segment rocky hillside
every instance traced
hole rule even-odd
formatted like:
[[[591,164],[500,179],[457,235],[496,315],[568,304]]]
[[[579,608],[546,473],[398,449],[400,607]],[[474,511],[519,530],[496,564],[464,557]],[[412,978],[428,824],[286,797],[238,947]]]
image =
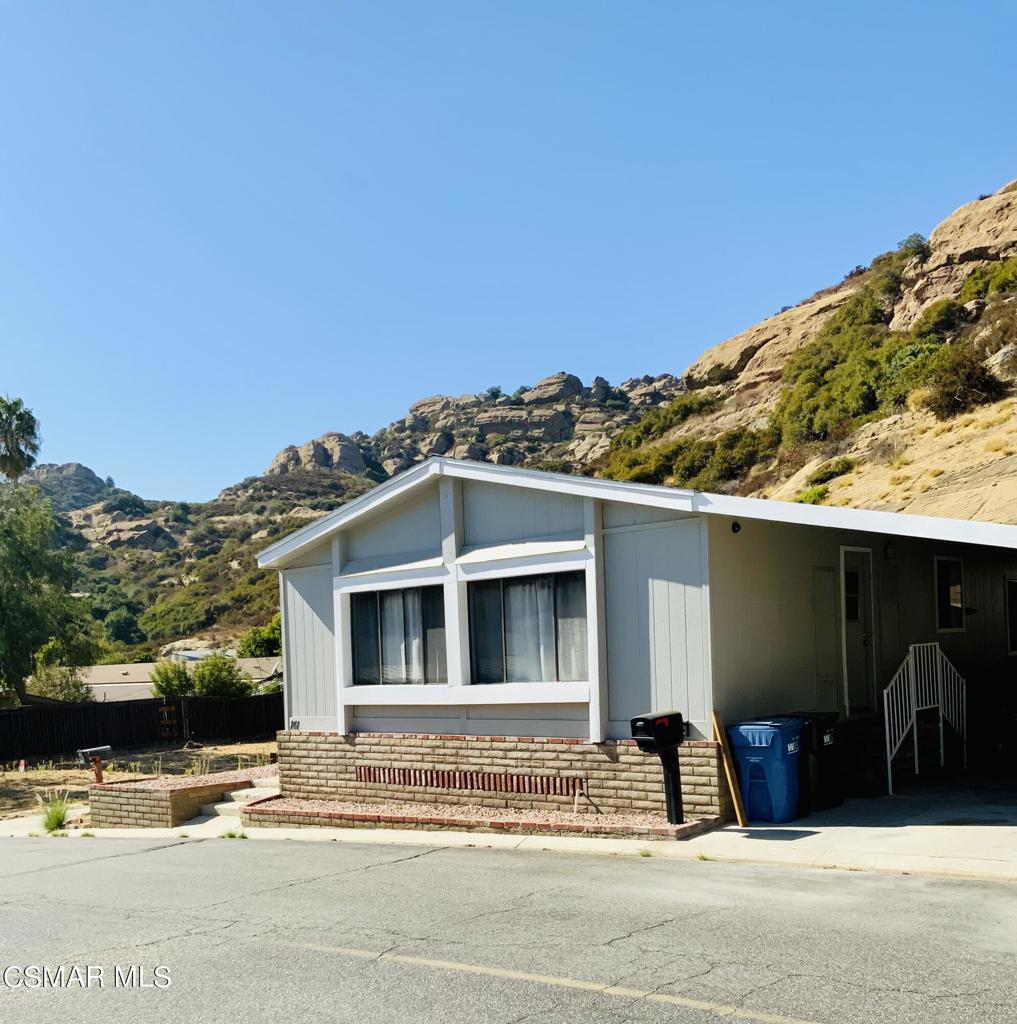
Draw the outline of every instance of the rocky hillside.
[[[615,387],[599,376],[587,387],[577,376],[560,371],[531,387],[521,387],[510,396],[493,387],[484,393],[456,397],[440,395],[422,399],[411,405],[408,414],[374,435],[332,433],[280,451],[266,471],[266,475],[283,475],[299,470],[334,469],[378,480],[391,476],[430,456],[442,455],[509,465],[529,465],[565,471],[589,471],[608,450],[611,437],[647,411],[673,399],[685,389],[682,380],[669,374],[629,379]]]
[[[1010,389],[1017,363],[1017,181],[958,209],[933,230],[927,242],[915,235],[865,268],[856,268],[840,283],[709,349],[690,366],[684,378],[692,390],[673,404],[664,420],[651,414],[638,429],[619,433],[601,471],[615,477],[700,486],[786,500],[805,500],[955,517],[1017,522],[1017,421]]]
[[[415,402],[405,415],[374,435],[330,433],[280,451],[262,476],[248,478],[205,504],[146,502],[80,465],[38,467],[33,476],[63,515],[64,534],[82,569],[82,587],[117,656],[147,655],[153,647],[195,634],[225,640],[247,625],[267,621],[278,603],[275,581],[255,568],[254,553],[270,541],[433,454],[785,499],[1017,522],[1017,409],[1009,388],[1017,367],[1017,182],[958,209],[925,239],[914,235],[867,267],[855,267],[842,282],[709,349],[682,374],[634,378],[614,386],[598,376],[589,385],[563,371],[506,396],[499,387],[468,396],[435,396]]]
[[[588,387],[577,377],[562,371],[508,396],[495,387],[479,395],[430,397],[414,404],[405,416],[374,435],[332,433],[279,452],[263,476],[249,478],[223,491],[214,501],[202,504],[145,501],[78,465],[39,467],[33,477],[62,514],[67,544],[76,550],[83,577],[81,587],[98,621],[109,624],[107,640],[118,658],[142,655],[182,637],[212,637],[225,642],[248,625],[265,621],[275,612],[278,591],[271,576],[256,569],[254,554],[267,543],[430,455],[445,454],[500,463],[589,473],[608,450],[612,436],[683,393],[684,382],[669,374],[627,380],[615,387],[599,376]]]

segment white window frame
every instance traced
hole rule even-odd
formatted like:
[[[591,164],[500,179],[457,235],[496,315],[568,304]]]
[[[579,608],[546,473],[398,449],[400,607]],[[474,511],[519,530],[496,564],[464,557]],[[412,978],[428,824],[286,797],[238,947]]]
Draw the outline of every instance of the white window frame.
[[[965,600],[966,590],[966,576],[963,557],[954,555],[934,555],[933,576],[933,611],[935,630],[937,634],[960,634],[966,632],[966,604]],[[960,564],[961,606],[961,625],[957,627],[941,627],[939,620],[939,566],[940,562],[952,562]]]
[[[600,549],[601,510],[592,498],[584,499],[584,540],[567,539],[491,547],[488,559],[480,548],[463,549],[459,503],[455,491],[459,481],[441,480],[443,547],[441,560],[360,571],[354,563],[344,563],[342,538],[333,541],[333,588],[339,732],[347,733],[353,710],[359,706],[461,706],[578,704],[588,706],[590,740],[601,743],[605,734],[605,678],[600,666],[605,658],[602,641],[603,599],[602,569],[596,556]],[[564,682],[512,682],[472,685],[470,674],[467,583],[473,581],[559,573],[579,570],[585,573],[587,600],[587,680]],[[360,592],[440,585],[444,587],[448,684],[353,684],[350,594]]]

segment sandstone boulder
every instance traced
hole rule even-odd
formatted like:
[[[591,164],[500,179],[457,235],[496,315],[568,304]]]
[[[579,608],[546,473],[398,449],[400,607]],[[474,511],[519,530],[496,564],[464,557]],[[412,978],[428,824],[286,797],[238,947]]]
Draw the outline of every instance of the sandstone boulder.
[[[527,405],[534,404],[545,404],[566,401],[581,395],[583,391],[582,381],[574,375],[561,371],[539,381],[535,387],[523,393],[522,399]]]
[[[479,413],[474,420],[482,437],[494,434],[520,439],[555,443],[567,440],[572,436],[572,421],[570,416],[562,411],[554,409],[536,409],[505,407]]]

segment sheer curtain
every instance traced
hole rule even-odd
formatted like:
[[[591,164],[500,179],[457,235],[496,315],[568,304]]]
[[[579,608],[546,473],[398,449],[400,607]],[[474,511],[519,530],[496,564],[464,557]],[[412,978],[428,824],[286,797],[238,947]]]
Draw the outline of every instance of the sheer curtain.
[[[588,677],[587,652],[586,588],[585,573],[578,572],[558,575],[557,582],[558,669],[560,681],[585,681]]]
[[[423,654],[423,624],[420,589],[411,589],[403,591],[384,591],[379,594],[381,646],[381,680],[383,684],[424,683]]]
[[[556,665],[554,615],[554,579],[548,575],[504,581],[503,593],[505,632],[505,680],[509,682],[555,681]]]

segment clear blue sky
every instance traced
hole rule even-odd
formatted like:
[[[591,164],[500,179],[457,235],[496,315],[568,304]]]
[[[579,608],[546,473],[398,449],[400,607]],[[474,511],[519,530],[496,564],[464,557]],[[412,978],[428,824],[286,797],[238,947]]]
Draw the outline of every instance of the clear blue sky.
[[[23,397],[43,422],[43,461],[81,461],[146,496],[199,500],[266,466],[277,450],[329,430],[374,432],[422,396],[528,383],[559,369],[610,379],[684,369],[704,348],[828,284],[914,230],[926,233],[953,208],[1016,177],[1017,12],[1012,2],[818,4],[631,2],[182,2],[0,3],[0,390]]]

